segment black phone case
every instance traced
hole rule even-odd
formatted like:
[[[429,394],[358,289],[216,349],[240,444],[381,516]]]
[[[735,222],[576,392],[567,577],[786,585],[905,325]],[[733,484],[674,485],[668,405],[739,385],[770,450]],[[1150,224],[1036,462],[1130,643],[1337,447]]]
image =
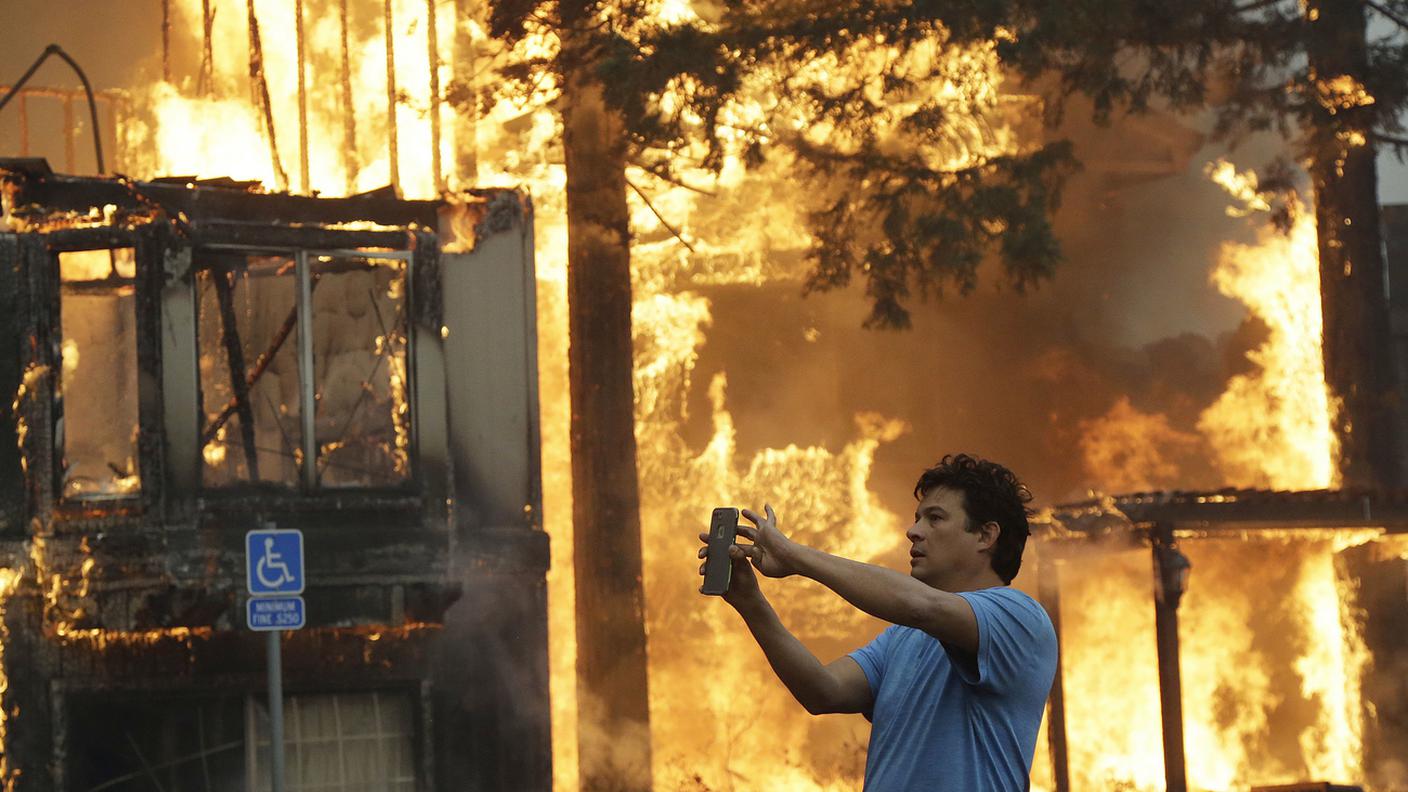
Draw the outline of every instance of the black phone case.
[[[708,550],[705,563],[705,574],[701,592],[708,595],[722,595],[728,590],[731,580],[731,560],[727,551],[735,542],[739,511],[734,508],[715,508],[712,514],[709,533]]]

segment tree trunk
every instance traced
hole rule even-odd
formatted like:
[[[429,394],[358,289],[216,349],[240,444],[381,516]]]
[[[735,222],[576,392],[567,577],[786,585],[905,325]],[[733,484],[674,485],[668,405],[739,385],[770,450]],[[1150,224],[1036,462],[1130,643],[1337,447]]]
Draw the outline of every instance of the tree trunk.
[[[1380,231],[1375,152],[1371,136],[1375,109],[1358,94],[1367,73],[1366,20],[1360,0],[1312,0],[1307,7],[1310,32],[1308,51],[1312,85],[1321,92],[1312,129],[1311,175],[1315,194],[1323,314],[1325,375],[1335,413],[1333,424],[1339,444],[1339,466],[1342,487],[1384,489],[1402,487],[1401,439],[1397,429],[1398,392],[1393,363],[1388,300]]]
[[[594,73],[588,34],[571,35],[594,25],[580,3],[562,3],[565,76],[562,104],[567,190],[568,240],[569,356],[579,719],[580,788],[586,792],[649,792],[651,785],[646,653],[632,371],[631,290],[625,171],[626,139],[620,119],[605,105],[602,85]]]
[[[454,132],[456,160],[453,172],[459,176],[459,185],[472,187],[477,185],[477,163],[478,145],[476,128],[478,112],[477,100],[479,59],[476,45],[470,34],[470,22],[483,23],[475,16],[484,6],[472,0],[455,0],[456,25],[453,40],[453,70],[461,97],[468,100],[455,109]]]

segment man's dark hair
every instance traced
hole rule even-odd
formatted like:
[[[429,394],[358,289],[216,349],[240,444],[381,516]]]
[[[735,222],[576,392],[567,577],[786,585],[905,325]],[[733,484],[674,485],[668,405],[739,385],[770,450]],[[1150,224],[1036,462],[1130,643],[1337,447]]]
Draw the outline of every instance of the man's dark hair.
[[[933,489],[940,487],[962,492],[969,523],[966,530],[976,532],[988,522],[996,522],[1001,529],[992,550],[991,563],[993,569],[1005,583],[1011,583],[1019,571],[1023,552],[1030,530],[1028,518],[1033,512],[1025,505],[1033,499],[1030,491],[1010,470],[1000,464],[964,454],[945,455],[938,463],[921,474],[914,491],[917,500],[921,500]]]

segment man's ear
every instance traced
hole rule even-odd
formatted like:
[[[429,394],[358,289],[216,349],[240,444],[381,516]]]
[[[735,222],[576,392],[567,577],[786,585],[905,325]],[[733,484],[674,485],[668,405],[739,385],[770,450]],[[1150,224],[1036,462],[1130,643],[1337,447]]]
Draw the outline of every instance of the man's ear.
[[[990,521],[983,524],[978,532],[979,542],[978,551],[989,551],[993,549],[1001,533],[1001,527],[996,521]]]

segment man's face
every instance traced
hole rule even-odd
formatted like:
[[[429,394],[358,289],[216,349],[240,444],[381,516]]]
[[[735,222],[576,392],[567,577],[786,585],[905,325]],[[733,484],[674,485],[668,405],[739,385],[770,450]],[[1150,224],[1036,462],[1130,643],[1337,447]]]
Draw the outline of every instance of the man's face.
[[[914,525],[905,533],[911,544],[911,576],[937,588],[951,590],[954,583],[963,579],[978,565],[989,564],[987,556],[980,551],[981,533],[968,531],[969,522],[962,491],[936,486],[927,492],[917,505]]]

